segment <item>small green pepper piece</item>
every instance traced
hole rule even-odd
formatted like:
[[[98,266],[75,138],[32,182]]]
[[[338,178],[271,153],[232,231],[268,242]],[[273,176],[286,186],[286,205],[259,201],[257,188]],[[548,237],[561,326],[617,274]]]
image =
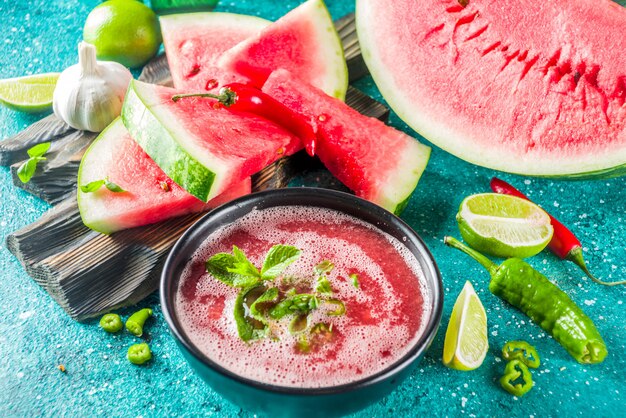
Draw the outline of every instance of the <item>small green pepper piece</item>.
[[[502,352],[504,359],[508,361],[519,360],[529,367],[534,368],[538,368],[540,365],[540,358],[535,348],[525,341],[509,341],[504,346]]]
[[[152,314],[152,310],[149,308],[145,308],[138,311],[131,315],[126,322],[126,329],[132,334],[140,338],[143,334],[143,327],[145,323]]]
[[[116,314],[109,313],[104,315],[101,319],[99,323],[102,329],[107,332],[111,333],[115,333],[121,330],[124,325],[122,321],[120,316]]]
[[[530,371],[524,363],[516,359],[507,363],[504,374],[500,379],[500,383],[503,389],[504,389],[511,394],[517,396],[522,396],[532,389],[533,385],[534,385]]]
[[[150,349],[147,343],[141,343],[139,344],[135,344],[129,347],[127,355],[128,360],[132,363],[138,365],[143,364],[147,362],[152,358],[152,354]]]

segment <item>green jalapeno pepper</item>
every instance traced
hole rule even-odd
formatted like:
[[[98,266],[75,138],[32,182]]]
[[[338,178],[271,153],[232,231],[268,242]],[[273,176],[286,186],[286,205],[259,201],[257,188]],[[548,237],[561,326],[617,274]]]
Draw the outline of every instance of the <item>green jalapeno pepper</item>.
[[[491,276],[489,287],[490,291],[523,312],[548,333],[558,342],[579,362],[585,364],[601,363],[608,353],[606,346],[602,338],[591,319],[561,290],[544,276],[522,260],[517,258],[506,259],[499,267],[481,254],[464,245],[452,237],[445,237],[444,241],[447,245],[460,250],[472,257],[488,270]]]
[[[510,361],[515,359],[519,360],[529,367],[534,368],[538,368],[540,365],[540,358],[535,348],[526,342],[524,341],[510,341],[505,344],[502,351],[503,356],[505,360]]]
[[[101,319],[99,323],[102,329],[107,332],[111,333],[115,333],[121,330],[124,325],[119,315],[110,313],[104,315]]]
[[[147,343],[141,343],[139,344],[135,344],[129,347],[127,355],[128,360],[132,363],[138,365],[144,364],[152,358],[151,351]]]
[[[143,327],[145,323],[152,314],[152,310],[150,308],[146,308],[136,312],[130,316],[126,322],[126,329],[132,334],[140,338],[143,334]]]
[[[507,363],[503,376],[500,379],[500,383],[503,389],[504,389],[511,394],[517,396],[522,396],[532,389],[533,385],[532,375],[526,365],[519,360],[515,359]]]

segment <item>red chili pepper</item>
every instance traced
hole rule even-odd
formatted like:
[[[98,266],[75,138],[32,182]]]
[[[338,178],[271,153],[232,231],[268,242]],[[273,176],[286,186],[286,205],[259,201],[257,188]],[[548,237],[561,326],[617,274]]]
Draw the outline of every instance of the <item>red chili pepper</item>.
[[[197,93],[176,95],[171,98],[175,102],[186,97],[207,97],[217,99],[220,104],[225,107],[234,110],[252,113],[271,121],[281,126],[299,138],[300,138],[308,154],[312,156],[315,155],[316,138],[316,134],[312,126],[308,123],[306,119],[293,111],[277,100],[258,89],[241,83],[233,83],[225,86],[221,88],[219,94],[205,93]]]
[[[608,286],[612,286],[626,284],[626,281],[608,282],[602,281],[591,274],[587,267],[583,256],[581,243],[573,233],[552,215],[549,214],[554,231],[553,236],[548,246],[552,252],[562,259],[566,259],[574,263],[583,270],[588,277],[597,283]],[[495,177],[490,181],[490,187],[496,193],[510,195],[531,201],[528,197],[508,183]]]

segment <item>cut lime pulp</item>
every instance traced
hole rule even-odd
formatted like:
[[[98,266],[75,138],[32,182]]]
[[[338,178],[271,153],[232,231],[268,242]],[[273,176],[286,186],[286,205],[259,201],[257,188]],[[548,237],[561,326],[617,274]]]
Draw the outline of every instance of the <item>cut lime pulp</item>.
[[[60,73],[48,73],[43,74],[0,80],[0,102],[10,108],[20,111],[30,113],[37,113],[50,110],[52,106],[53,94],[59,74]]]

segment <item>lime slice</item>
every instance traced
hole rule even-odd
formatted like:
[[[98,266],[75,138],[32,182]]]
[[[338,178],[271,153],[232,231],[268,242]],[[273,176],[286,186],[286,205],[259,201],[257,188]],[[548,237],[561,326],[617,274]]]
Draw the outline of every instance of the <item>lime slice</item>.
[[[60,73],[46,73],[37,75],[0,80],[0,103],[1,103],[15,110],[30,113],[36,113],[48,110],[52,108],[53,93]]]
[[[544,249],[552,238],[553,230],[549,215],[534,203],[517,197],[492,193],[472,195],[466,198],[461,204],[457,218],[460,231],[463,238],[470,246],[479,251],[497,257],[509,258],[513,257],[524,258],[535,255]]]
[[[466,371],[478,368],[482,363],[488,350],[487,321],[485,310],[471,283],[467,280],[455,303],[445,336],[443,359],[444,365],[453,369]]]

